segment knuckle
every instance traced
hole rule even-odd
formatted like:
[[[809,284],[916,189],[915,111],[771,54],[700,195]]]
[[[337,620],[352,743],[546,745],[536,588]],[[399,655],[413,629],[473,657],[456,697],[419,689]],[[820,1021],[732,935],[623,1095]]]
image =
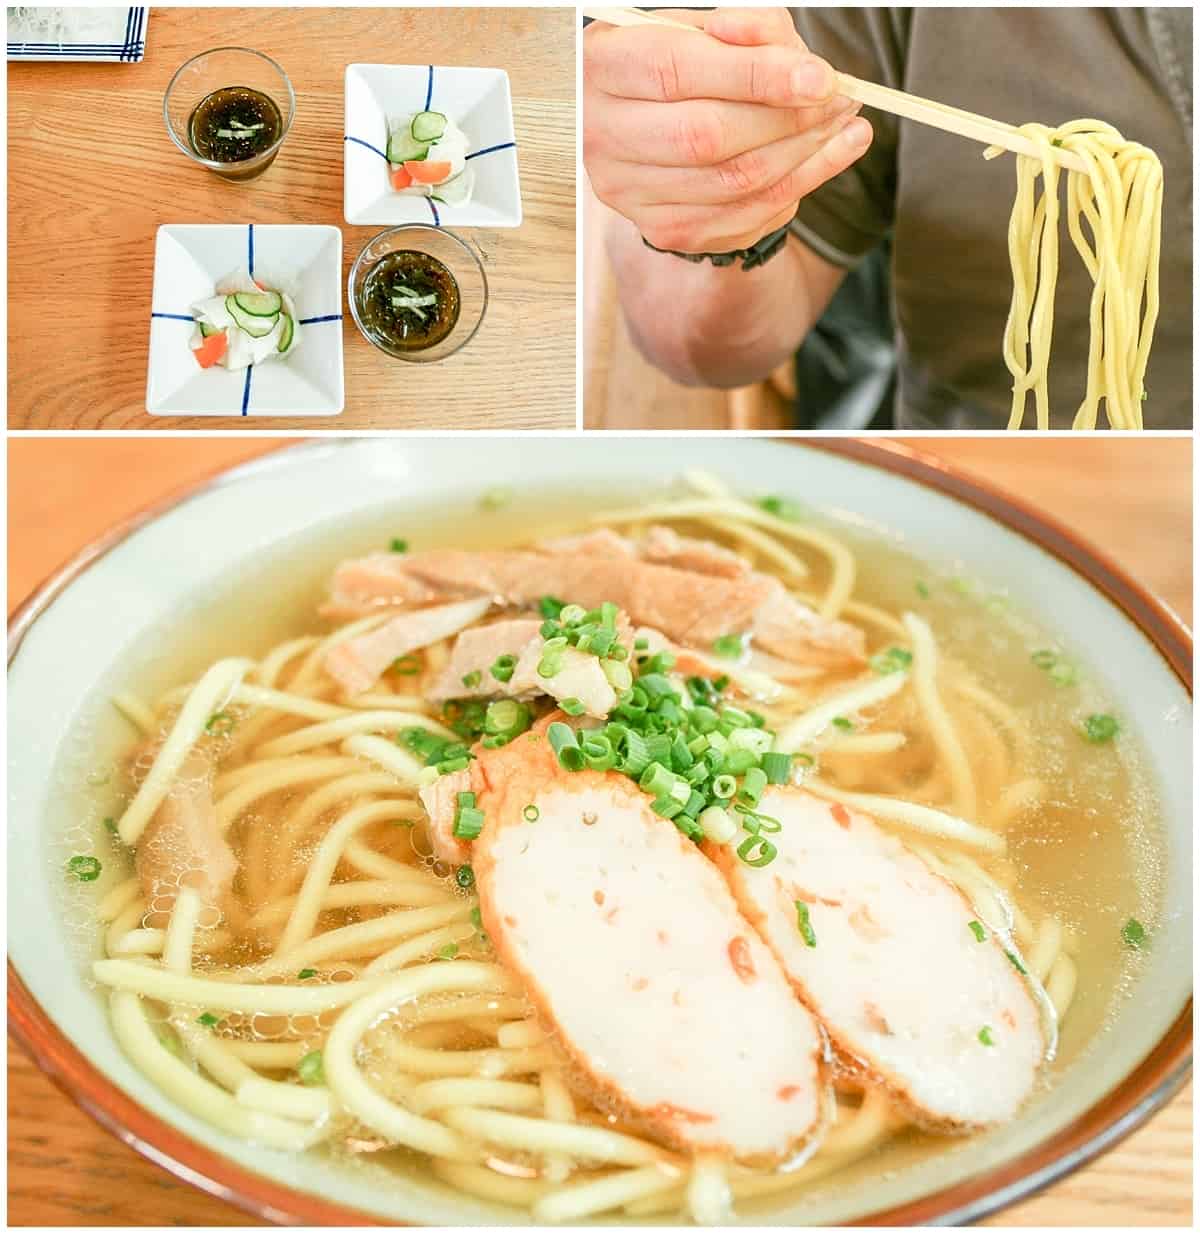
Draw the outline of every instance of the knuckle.
[[[760,198],[764,204],[777,207],[798,201],[801,195],[798,172],[792,171],[775,182],[764,187],[759,194]]]
[[[748,151],[717,165],[715,169],[723,189],[737,197],[741,197],[758,192],[763,188],[768,176],[765,158],[758,151]]]
[[[709,166],[721,158],[723,139],[723,126],[715,108],[707,107],[688,111],[682,116],[673,142],[676,153],[688,163],[699,166]]]
[[[669,42],[663,42],[648,50],[645,71],[656,101],[669,102],[679,101],[684,97],[680,62],[673,44]]]
[[[658,249],[689,252],[696,248],[696,238],[693,227],[680,220],[669,218],[657,219],[645,226],[642,231],[643,237]]]

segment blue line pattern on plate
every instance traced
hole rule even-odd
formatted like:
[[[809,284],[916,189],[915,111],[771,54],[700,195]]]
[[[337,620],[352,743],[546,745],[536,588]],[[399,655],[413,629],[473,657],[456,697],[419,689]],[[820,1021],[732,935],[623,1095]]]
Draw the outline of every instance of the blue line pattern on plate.
[[[499,144],[470,153],[465,156],[466,160],[473,159],[484,155],[503,150],[516,148],[516,141]]]
[[[440,227],[441,225],[439,214],[435,203],[432,197],[425,197],[432,214],[434,225]]]
[[[335,314],[314,317],[306,319],[299,319],[298,324],[303,325],[308,325],[336,321],[342,321],[343,315],[339,313]]]
[[[431,107],[433,91],[434,71],[434,65],[428,65],[428,75],[426,96],[423,111],[429,111]]]
[[[241,408],[241,416],[248,416],[248,411],[251,387],[251,379],[253,368],[253,364],[247,366]]]
[[[248,270],[250,278],[253,279],[254,275],[254,224],[248,224]]]
[[[152,311],[151,316],[153,318],[167,319],[185,321],[191,324],[195,324],[195,318],[190,314],[187,315]]]
[[[386,153],[363,139],[354,136],[346,135],[343,141],[355,143],[364,147],[378,155],[386,161],[388,161]]]

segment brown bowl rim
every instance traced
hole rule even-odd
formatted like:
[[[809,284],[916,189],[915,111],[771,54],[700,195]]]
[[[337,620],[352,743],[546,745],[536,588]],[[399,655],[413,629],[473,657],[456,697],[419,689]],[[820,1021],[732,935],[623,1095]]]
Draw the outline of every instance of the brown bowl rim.
[[[25,986],[10,959],[8,966],[8,1031],[41,1070],[84,1111],[124,1143],[177,1178],[262,1219],[279,1224],[339,1226],[397,1224],[271,1180],[202,1145],[146,1109],[106,1078],[58,1028]],[[856,1218],[860,1226],[971,1223],[1037,1192],[1111,1148],[1161,1108],[1186,1083],[1192,1064],[1192,999],[1155,1045],[1129,1074],[1066,1127],[1020,1155],[985,1172],[911,1201]],[[1120,609],[1154,645],[1190,695],[1192,691],[1192,639],[1186,626],[1168,606],[1131,578],[1108,556],[1052,517],[959,468],[897,440],[821,439],[782,439],[896,473],[973,508],[1056,556]],[[281,448],[217,472],[129,517],[82,549],[37,587],[9,618],[8,660],[10,664],[31,624],[79,574],[145,524],[198,495],[286,461],[297,451],[333,445],[319,439]]]

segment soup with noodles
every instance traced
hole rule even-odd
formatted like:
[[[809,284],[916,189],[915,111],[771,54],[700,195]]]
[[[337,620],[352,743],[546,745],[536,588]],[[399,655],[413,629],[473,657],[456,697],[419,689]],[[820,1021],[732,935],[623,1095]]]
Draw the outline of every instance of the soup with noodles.
[[[681,1216],[709,1224],[868,1180],[1017,1118],[1100,1033],[1156,920],[1161,851],[1156,799],[1119,712],[1061,634],[1033,626],[1015,600],[915,559],[881,536],[814,516],[785,498],[743,499],[693,475],[658,498],[607,511],[594,502],[485,504],[469,518],[384,514],[333,529],[226,585],[114,671],[114,694],[69,741],[59,777],[84,821],[62,840],[53,859],[122,1049],[175,1102],[227,1132],[273,1148],[333,1154],[355,1168],[429,1171],[450,1188],[547,1222]]]

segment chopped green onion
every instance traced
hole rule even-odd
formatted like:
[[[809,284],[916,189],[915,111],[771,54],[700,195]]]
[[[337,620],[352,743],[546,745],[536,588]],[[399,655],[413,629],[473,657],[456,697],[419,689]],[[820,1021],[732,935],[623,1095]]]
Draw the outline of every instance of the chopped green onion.
[[[465,791],[457,793],[457,805],[452,832],[454,836],[460,839],[474,840],[481,833],[484,817],[483,812],[475,808],[476,797],[474,793]]]
[[[1061,686],[1075,685],[1077,678],[1077,673],[1074,666],[1050,649],[1040,649],[1031,654],[1031,659],[1034,664],[1045,671],[1055,684]]]
[[[585,711],[585,706],[579,698],[569,697],[559,701],[559,706],[564,713],[573,717],[581,715]]]
[[[482,922],[481,913],[479,907],[475,905],[470,912],[469,919],[476,928],[482,929]]]
[[[575,732],[567,725],[561,722],[556,722],[551,724],[547,730],[547,737],[561,766],[567,771],[576,771],[582,768],[584,764],[583,752],[579,748]]]
[[[712,785],[712,792],[715,797],[723,800],[732,798],[737,790],[737,783],[735,777],[730,774],[721,774],[714,779]]]
[[[758,805],[763,791],[767,784],[767,778],[765,772],[758,766],[747,769],[743,778],[741,787],[737,795],[738,800],[753,807]]]
[[[458,886],[463,888],[468,889],[474,886],[475,880],[473,869],[470,864],[465,864],[458,867],[455,875],[455,879]]]
[[[604,772],[617,766],[618,757],[609,738],[604,733],[587,733],[580,746],[585,764],[589,769]]]
[[[791,522],[801,522],[804,518],[803,508],[797,503],[788,499],[777,496],[767,496],[760,499],[759,504],[765,511],[783,520]]]
[[[769,784],[782,785],[789,783],[791,773],[792,755],[780,752],[768,751],[762,755],[761,766]]]
[[[599,662],[605,677],[614,690],[622,692],[631,688],[633,681],[631,670],[627,664],[613,659],[604,659]]]
[[[1106,714],[1094,714],[1088,716],[1083,725],[1083,734],[1089,742],[1096,744],[1108,743],[1120,732],[1119,722],[1113,716]]]
[[[510,654],[498,656],[489,669],[490,674],[495,680],[505,683],[511,681],[517,662],[517,656]]]
[[[406,539],[394,538],[390,542],[390,551],[396,553],[405,553],[408,549],[408,543]]]
[[[101,863],[95,856],[81,855],[74,855],[66,862],[66,870],[79,881],[84,882],[96,881],[99,877],[102,869]]]
[[[815,933],[811,924],[809,908],[803,901],[798,900],[794,901],[797,914],[797,923],[799,932],[806,946],[814,948],[818,945]]]
[[[643,651],[649,649],[649,639],[643,636],[635,638],[634,645],[635,651]]]
[[[1141,949],[1146,940],[1146,932],[1144,927],[1137,919],[1130,917],[1121,929],[1121,936],[1126,945],[1134,949]]]
[[[525,806],[522,812],[526,822],[533,823],[537,822],[540,817],[540,810],[536,805],[531,803]]]
[[[564,602],[546,594],[540,598],[538,604],[540,615],[544,618],[551,620],[556,620],[566,606]]]
[[[911,666],[913,657],[911,652],[905,649],[897,647],[892,647],[871,657],[869,664],[870,668],[879,675],[887,675],[904,671]]]
[[[644,771],[638,782],[642,790],[656,796],[668,796],[678,777],[660,762],[652,762]]]
[[[220,1023],[220,1018],[211,1012],[206,1012],[197,1017],[197,1023],[205,1027],[210,1028],[214,1027]]]
[[[304,968],[298,972],[297,977],[301,980],[306,980],[316,976],[317,970],[310,968]]]
[[[1028,971],[1019,958],[1013,951],[1006,951],[1006,956],[1015,969],[1022,975],[1027,975]]]
[[[717,637],[713,643],[713,653],[721,658],[732,659],[738,659],[744,652],[744,642],[742,636],[735,634],[728,634]]]
[[[504,699],[490,703],[486,710],[484,720],[484,732],[490,736],[503,738],[506,743],[527,730],[530,725],[532,717],[529,707],[524,703],[509,699]]]
[[[104,827],[111,833],[115,835],[118,834],[118,829],[115,820],[111,817],[105,817],[102,821]]]
[[[420,673],[422,665],[420,657],[410,653],[396,659],[390,667],[391,671],[399,675],[416,675]]]
[[[564,625],[577,625],[585,620],[587,612],[583,607],[577,604],[570,603],[563,606],[556,618]]]
[[[776,858],[777,851],[774,845],[755,834],[751,834],[740,844],[736,851],[738,856],[744,863],[753,868],[763,868]]]
[[[930,594],[930,590],[927,584],[921,580],[917,580],[915,584],[915,588],[918,594],[923,598],[928,598]]]
[[[852,721],[844,716],[834,716],[831,722],[834,727],[844,731],[853,731],[854,726]]]
[[[454,943],[450,943],[438,949],[437,956],[443,960],[451,960],[456,957],[459,951],[458,945]]]
[[[984,942],[986,938],[986,932],[982,924],[978,920],[973,920],[968,923],[969,930],[970,929],[978,942]]]
[[[651,804],[652,811],[668,819],[673,819],[683,811],[683,804],[670,797],[660,797],[654,799]]]
[[[225,711],[220,711],[210,716],[205,724],[205,731],[211,734],[219,736],[226,736],[233,730],[235,723],[234,717]]]
[[[480,685],[482,681],[482,674],[480,670],[473,670],[462,676],[461,681],[463,686],[472,689]]]
[[[323,1056],[321,1050],[315,1050],[303,1055],[297,1067],[297,1072],[301,1082],[307,1086],[318,1086],[324,1084]]]
[[[701,811],[696,819],[706,838],[715,844],[726,844],[733,839],[737,832],[737,824],[727,811],[719,805],[711,805]]]
[[[988,1026],[984,1026],[979,1030],[978,1039],[983,1046],[991,1047],[996,1045],[992,1035],[992,1029]]]
[[[485,492],[481,497],[479,503],[481,509],[489,511],[501,509],[513,500],[514,494],[513,489],[506,487],[496,487]]]
[[[435,764],[435,769],[439,775],[452,774],[458,771],[464,770],[468,767],[470,760],[470,755],[462,755],[456,757],[444,760]]]

